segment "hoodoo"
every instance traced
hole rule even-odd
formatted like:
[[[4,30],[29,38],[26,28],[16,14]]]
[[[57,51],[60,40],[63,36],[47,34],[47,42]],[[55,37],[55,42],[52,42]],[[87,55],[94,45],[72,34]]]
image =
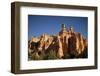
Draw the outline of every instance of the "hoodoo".
[[[74,27],[70,26],[72,27],[69,27],[69,31],[67,28],[66,30],[66,26],[65,24],[61,24],[61,31],[56,35],[51,35],[53,36],[46,34],[44,34],[37,38],[35,36],[35,38],[33,37],[28,44],[29,46],[28,48],[29,58],[34,60],[38,60],[45,59],[43,60],[47,59],[45,60],[50,59],[61,59],[76,58],[86,58],[87,56],[87,39],[84,37],[83,36],[80,32],[76,32],[74,31]],[[38,56],[37,58],[34,56]]]

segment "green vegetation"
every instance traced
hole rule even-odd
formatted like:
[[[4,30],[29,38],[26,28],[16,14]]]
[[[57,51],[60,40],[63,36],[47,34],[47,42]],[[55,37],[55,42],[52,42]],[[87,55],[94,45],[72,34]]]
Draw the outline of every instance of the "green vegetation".
[[[42,52],[36,52],[32,54],[31,55],[30,57],[29,55],[29,59],[32,60],[47,60],[54,59],[58,59],[56,55],[56,52],[52,50],[51,50],[46,54],[45,54]]]

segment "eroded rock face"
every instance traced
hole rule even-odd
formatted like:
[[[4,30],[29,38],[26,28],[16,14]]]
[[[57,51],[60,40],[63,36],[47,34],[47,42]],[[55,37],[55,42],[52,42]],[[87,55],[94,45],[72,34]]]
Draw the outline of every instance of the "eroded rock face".
[[[81,33],[77,32],[74,32],[73,28],[71,26],[70,30],[66,30],[66,28],[64,24],[63,23],[61,30],[58,34],[59,35],[53,36],[49,36],[51,35],[44,34],[39,38],[32,38],[29,43],[29,48],[28,46],[29,50],[30,56],[33,55],[37,54],[35,55],[38,56],[38,59],[40,55],[43,54],[43,56],[47,56],[45,55],[48,54],[51,50],[55,52],[55,54],[54,54],[58,59],[67,58],[67,57],[69,58],[73,58],[80,57],[81,54],[82,56],[85,50],[87,54],[87,46],[88,48],[87,44],[88,46],[87,40],[83,37]]]

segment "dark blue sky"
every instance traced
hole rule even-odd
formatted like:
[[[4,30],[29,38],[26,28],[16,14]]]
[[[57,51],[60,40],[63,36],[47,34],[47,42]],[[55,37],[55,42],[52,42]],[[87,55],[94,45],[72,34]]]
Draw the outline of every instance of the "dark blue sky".
[[[74,31],[79,32],[86,38],[87,38],[88,26],[88,18],[86,17],[78,17],[64,16],[50,16],[36,15],[28,15],[28,38],[29,40],[32,36],[36,36],[37,37],[44,33],[50,34],[50,35],[54,34],[58,34],[61,29],[61,25],[62,23],[66,25],[67,28],[71,28],[69,27],[72,26],[74,27]]]

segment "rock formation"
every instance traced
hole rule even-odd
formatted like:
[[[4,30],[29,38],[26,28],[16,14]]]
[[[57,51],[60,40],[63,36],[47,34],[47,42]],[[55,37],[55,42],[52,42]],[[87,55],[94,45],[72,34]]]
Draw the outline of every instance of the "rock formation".
[[[42,35],[38,38],[34,38],[34,37],[29,41],[28,46],[29,44],[28,48],[29,58],[35,60],[40,60],[45,59],[43,60],[47,59],[46,60],[51,58],[52,59],[61,59],[76,58],[86,58],[87,56],[87,48],[88,46],[87,41],[83,36],[81,33],[77,32],[75,32],[73,27],[71,26],[69,30],[67,29],[66,28],[65,24],[62,24],[61,29],[61,31],[57,34],[59,35],[53,36],[52,34],[52,36],[45,34]],[[53,54],[51,55],[52,57],[49,56],[49,54]]]

